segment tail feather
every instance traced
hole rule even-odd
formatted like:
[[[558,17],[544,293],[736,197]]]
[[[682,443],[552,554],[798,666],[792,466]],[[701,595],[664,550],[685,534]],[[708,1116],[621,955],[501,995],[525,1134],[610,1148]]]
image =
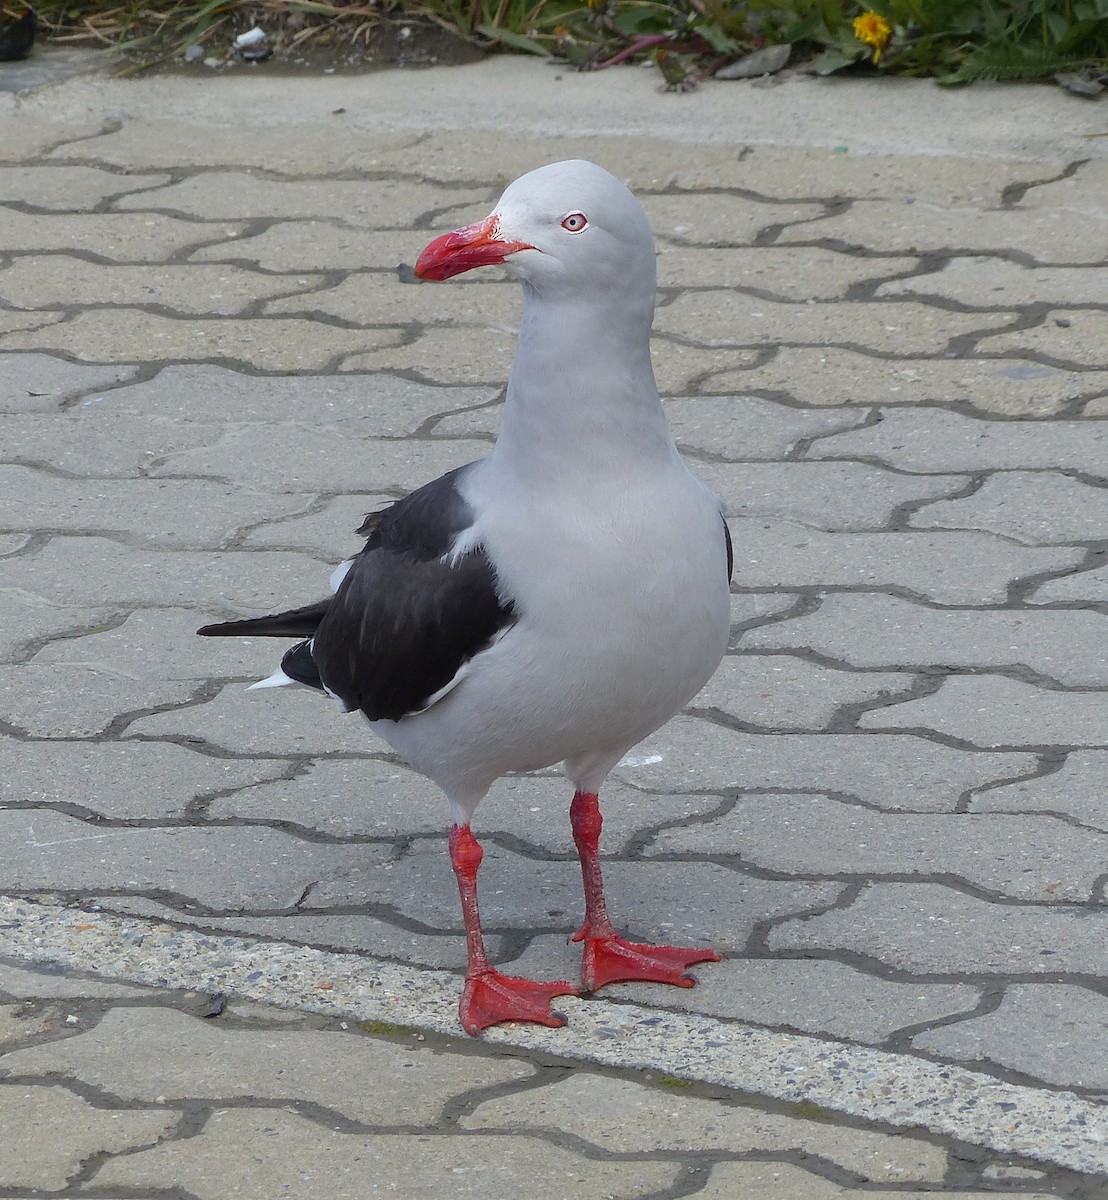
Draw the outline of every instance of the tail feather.
[[[253,618],[206,625],[196,631],[200,636],[255,636],[303,638],[313,636],[330,606],[332,598],[309,605],[280,613]]]

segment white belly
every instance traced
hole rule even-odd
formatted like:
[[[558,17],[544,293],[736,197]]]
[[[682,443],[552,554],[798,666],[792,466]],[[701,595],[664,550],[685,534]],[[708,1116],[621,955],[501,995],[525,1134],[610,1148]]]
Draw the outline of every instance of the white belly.
[[[546,504],[532,495],[521,496],[518,503],[496,506],[496,519],[483,522],[478,535],[499,569],[503,590],[515,599],[519,620],[500,640],[473,660],[462,682],[429,710],[397,722],[374,722],[374,728],[416,768],[438,782],[459,807],[471,810],[496,778],[510,771],[536,769],[564,760],[574,785],[593,791],[624,752],[665,722],[698,692],[718,666],[727,644],[730,616],[724,533],[717,498],[677,462],[674,469],[619,497],[578,496],[573,503]]]

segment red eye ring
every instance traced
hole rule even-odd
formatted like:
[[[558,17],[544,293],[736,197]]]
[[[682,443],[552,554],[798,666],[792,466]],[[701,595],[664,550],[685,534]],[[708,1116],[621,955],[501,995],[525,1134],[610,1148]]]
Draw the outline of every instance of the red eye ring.
[[[588,220],[585,214],[581,212],[572,212],[564,217],[561,222],[561,226],[567,231],[573,233],[580,233],[588,226]]]

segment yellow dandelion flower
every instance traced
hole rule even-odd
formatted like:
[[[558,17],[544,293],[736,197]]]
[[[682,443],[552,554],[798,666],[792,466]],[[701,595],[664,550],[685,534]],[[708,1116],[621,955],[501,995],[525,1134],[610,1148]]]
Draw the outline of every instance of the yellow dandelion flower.
[[[881,53],[887,44],[892,34],[892,29],[888,22],[878,14],[871,11],[867,11],[853,20],[853,29],[854,35],[857,40],[873,48],[873,63],[877,65]]]

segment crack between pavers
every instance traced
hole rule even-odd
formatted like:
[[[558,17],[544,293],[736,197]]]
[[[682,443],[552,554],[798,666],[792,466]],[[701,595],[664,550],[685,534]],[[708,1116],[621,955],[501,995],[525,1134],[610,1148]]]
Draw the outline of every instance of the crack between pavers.
[[[1061,171],[1054,175],[1022,182],[1009,183],[1001,190],[1000,207],[1008,210],[1017,208],[1032,189],[1070,179],[1091,160],[1086,158],[1074,160],[1066,165]]]

